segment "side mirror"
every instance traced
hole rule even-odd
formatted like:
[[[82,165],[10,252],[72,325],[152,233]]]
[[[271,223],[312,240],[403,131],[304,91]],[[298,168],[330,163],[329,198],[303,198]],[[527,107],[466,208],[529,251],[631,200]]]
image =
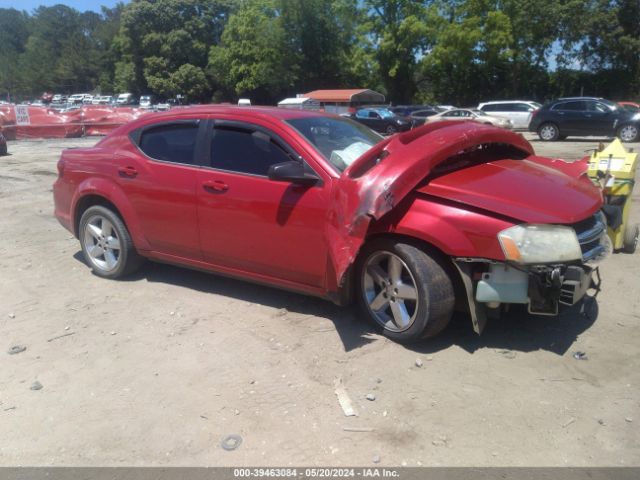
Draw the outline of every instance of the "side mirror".
[[[270,166],[268,173],[269,180],[289,182],[296,184],[309,186],[314,185],[320,180],[315,174],[306,170],[304,164],[299,161],[292,160]]]

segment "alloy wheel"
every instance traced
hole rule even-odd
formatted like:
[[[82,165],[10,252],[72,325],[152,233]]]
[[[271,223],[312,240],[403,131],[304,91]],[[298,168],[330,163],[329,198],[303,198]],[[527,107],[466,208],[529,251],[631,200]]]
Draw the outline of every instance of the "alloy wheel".
[[[118,234],[112,223],[106,217],[99,215],[94,215],[89,219],[85,225],[83,242],[90,261],[97,268],[105,272],[111,272],[117,268],[121,260],[121,246]]]
[[[635,140],[638,136],[638,128],[632,125],[628,125],[621,128],[619,133],[620,139],[624,142],[631,142]]]
[[[409,329],[416,319],[418,308],[418,298],[419,294],[415,280],[406,263],[398,256],[390,252],[382,251],[373,254],[367,260],[362,273],[362,293],[369,311],[378,324],[387,330],[395,332],[401,332]]]
[[[540,135],[543,140],[553,140],[556,136],[556,129],[554,126],[550,125],[544,125],[540,130]]]

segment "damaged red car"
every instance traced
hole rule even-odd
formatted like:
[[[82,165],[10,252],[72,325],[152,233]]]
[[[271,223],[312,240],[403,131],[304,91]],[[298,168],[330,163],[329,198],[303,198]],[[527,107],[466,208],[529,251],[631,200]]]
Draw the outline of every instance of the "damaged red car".
[[[434,123],[385,139],[353,120],[314,112],[281,109],[202,106],[145,116],[116,130],[92,147],[64,151],[58,163],[59,176],[54,186],[55,213],[60,222],[78,238],[87,264],[98,276],[114,279],[132,273],[146,259],[182,265],[327,298],[341,305],[356,301],[362,313],[387,336],[399,342],[411,342],[435,335],[447,325],[455,308],[468,310],[475,330],[480,334],[488,316],[511,304],[524,304],[532,314],[555,315],[561,306],[577,304],[589,289],[600,285],[596,266],[610,251],[599,191],[582,174],[587,166],[538,157],[524,137],[495,127],[463,122]]]

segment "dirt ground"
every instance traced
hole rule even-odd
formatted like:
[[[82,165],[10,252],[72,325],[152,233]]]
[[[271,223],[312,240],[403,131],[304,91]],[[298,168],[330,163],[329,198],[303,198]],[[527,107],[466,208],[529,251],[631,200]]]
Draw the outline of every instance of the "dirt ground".
[[[10,155],[0,159],[0,465],[71,465],[80,466],[155,465],[307,465],[323,465],[456,466],[601,466],[640,465],[640,255],[615,254],[602,266],[603,290],[585,315],[576,307],[557,318],[531,317],[519,309],[499,321],[491,321],[482,337],[474,334],[468,316],[457,315],[442,336],[411,348],[395,344],[374,333],[351,309],[340,308],[322,300],[152,262],[127,281],[107,281],[92,275],[82,260],[78,242],[52,217],[52,186],[61,149],[94,144],[97,138],[9,142]],[[533,142],[538,154],[574,159],[597,145],[597,139],[551,143]],[[340,377],[359,415],[345,418],[334,393],[334,379]],[[242,436],[243,442],[234,452],[221,449],[221,439],[230,433]],[[9,356],[8,350],[14,345],[26,345],[26,351]],[[632,216],[640,222],[637,192]],[[586,352],[587,360],[574,359],[575,351]]]

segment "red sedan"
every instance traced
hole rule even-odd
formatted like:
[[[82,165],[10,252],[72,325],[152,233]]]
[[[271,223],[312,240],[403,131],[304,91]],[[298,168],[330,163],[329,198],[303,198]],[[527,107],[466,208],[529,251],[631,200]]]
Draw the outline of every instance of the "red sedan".
[[[391,338],[405,343],[437,334],[446,326],[456,305],[467,309],[479,334],[489,313],[498,314],[505,304],[524,303],[532,314],[556,314],[560,305],[573,305],[586,294],[598,261],[609,252],[599,190],[580,175],[584,166],[536,157],[530,144],[521,136],[495,127],[463,122],[439,122],[385,139],[362,125],[345,118],[313,112],[282,109],[202,106],[145,116],[118,129],[91,148],[64,150],[58,165],[59,177],[54,185],[55,213],[61,224],[78,237],[87,263],[98,276],[117,279],[136,270],[145,258],[197,268],[323,297],[344,305],[355,299],[363,314]]]

